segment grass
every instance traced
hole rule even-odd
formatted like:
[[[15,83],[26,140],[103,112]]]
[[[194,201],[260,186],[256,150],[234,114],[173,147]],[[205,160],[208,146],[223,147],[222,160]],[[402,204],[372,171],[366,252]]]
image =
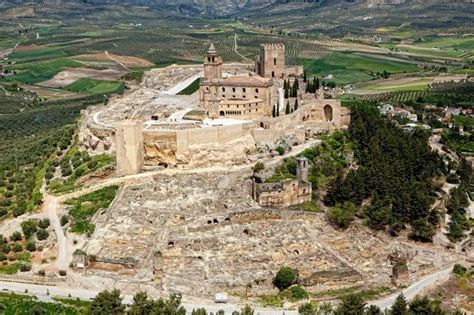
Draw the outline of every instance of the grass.
[[[68,200],[64,203],[72,206],[69,211],[69,215],[73,218],[73,221],[70,228],[71,232],[79,234],[93,234],[95,227],[90,221],[91,219],[99,210],[108,208],[115,196],[119,186],[109,186],[77,198]]]
[[[200,80],[199,78],[194,81],[188,86],[184,89],[177,94],[179,95],[189,95],[193,94],[198,91],[200,84]]]
[[[124,84],[121,82],[111,81],[97,80],[85,78],[82,78],[65,87],[65,89],[70,91],[77,92],[83,92],[91,94],[107,94],[118,93],[122,94],[124,91]]]
[[[79,67],[82,65],[75,61],[68,59],[56,59],[48,62],[33,64],[25,64],[9,66],[8,69],[15,70],[19,73],[11,78],[14,80],[29,84],[33,84],[49,80],[55,76],[59,72],[68,68],[74,68]]]
[[[338,84],[346,84],[367,81],[374,79],[377,73],[381,73],[384,71],[391,73],[412,72],[417,70],[417,65],[378,58],[347,53],[336,52],[328,56],[313,60],[303,60],[302,65],[306,68],[309,77],[315,75],[321,77],[332,75],[335,77],[329,81],[334,81]]]
[[[3,314],[52,314],[75,315],[87,313],[88,308],[86,306],[66,304],[62,301],[55,303],[50,303],[38,301],[36,297],[11,293],[6,293],[0,292],[0,304],[5,308],[0,311]]]
[[[13,264],[4,265],[0,265],[0,274],[6,274],[11,275],[16,274],[19,270],[20,267],[20,263],[11,263]]]

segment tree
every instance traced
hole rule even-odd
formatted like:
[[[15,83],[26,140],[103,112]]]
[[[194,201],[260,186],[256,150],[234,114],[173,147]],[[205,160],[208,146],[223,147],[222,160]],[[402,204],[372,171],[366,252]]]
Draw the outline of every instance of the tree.
[[[206,310],[203,308],[199,308],[197,309],[193,309],[192,313],[190,314],[193,315],[206,315],[208,314]]]
[[[286,115],[290,114],[290,106],[289,101],[288,101],[285,108],[285,114],[288,114]]]
[[[307,80],[307,74],[306,69],[303,73],[303,82],[305,82],[306,84]]]
[[[295,99],[294,110],[296,111],[298,108],[298,99]]]
[[[133,301],[128,312],[129,315],[147,315],[152,313],[154,302],[153,300],[149,299],[146,292],[139,292],[134,295],[133,300]]]
[[[91,304],[91,314],[96,315],[114,315],[125,314],[125,307],[122,303],[122,299],[120,290],[114,289],[111,291],[106,290],[100,292],[93,300]]]
[[[394,315],[403,315],[407,314],[407,310],[408,304],[402,292],[396,299],[391,309],[391,314]]]
[[[47,230],[43,229],[38,229],[37,233],[36,231],[36,236],[38,240],[44,240],[48,238],[49,234]]]
[[[66,225],[69,221],[68,216],[66,215],[62,215],[60,221],[61,226],[62,226]]]
[[[280,114],[280,106],[279,101],[277,101],[276,114],[277,118]]]
[[[283,82],[285,82],[284,87],[284,95],[285,99],[288,99],[290,95],[289,91],[290,89],[289,85],[290,85],[289,81],[288,80],[288,84],[286,80]]]
[[[364,314],[364,310],[366,304],[360,294],[350,294],[345,296],[344,296],[341,303],[338,307],[336,311],[336,315],[360,315]]]
[[[34,220],[28,220],[21,223],[21,227],[24,235],[25,235],[25,238],[29,239],[37,230],[37,222]]]
[[[327,216],[330,222],[340,228],[344,229],[348,227],[352,221],[355,213],[357,209],[353,203],[349,202],[346,202],[342,205],[337,205],[330,208],[327,212]]]
[[[436,232],[434,228],[426,218],[420,218],[420,219],[413,221],[411,226],[412,228],[410,235],[411,238],[418,241],[425,242],[431,242],[433,237],[434,236]]]
[[[317,92],[320,88],[320,80],[318,76],[316,79],[315,77],[314,89],[313,93]]]
[[[272,117],[276,117],[276,107],[274,104],[272,111]]]
[[[298,308],[298,313],[301,315],[317,315],[318,313],[318,307],[316,303],[311,301],[302,305]]]
[[[383,314],[380,308],[374,305],[370,305],[367,309],[365,313],[367,315],[381,315]]]
[[[20,232],[16,231],[10,236],[10,241],[12,241],[13,242],[22,240],[22,236]]]
[[[298,275],[297,271],[289,267],[282,267],[278,272],[273,282],[276,287],[281,291],[287,288],[296,283],[298,276]]]
[[[168,300],[166,300],[160,299],[156,301],[154,305],[152,314],[182,315],[186,315],[186,310],[181,305],[181,299],[178,295],[172,294]]]

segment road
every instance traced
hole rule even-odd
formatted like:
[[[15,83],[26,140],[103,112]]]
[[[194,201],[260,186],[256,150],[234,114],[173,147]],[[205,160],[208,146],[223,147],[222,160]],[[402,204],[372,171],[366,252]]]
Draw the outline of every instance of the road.
[[[77,288],[73,288],[58,286],[52,286],[9,282],[0,281],[0,290],[6,292],[24,293],[27,289],[29,295],[36,296],[39,300],[47,302],[52,301],[52,297],[59,297],[86,300],[92,300],[99,292],[94,290]],[[234,311],[240,311],[244,305],[228,304],[216,304],[188,303],[184,300],[183,305],[190,315],[193,309],[204,308],[209,312],[216,312],[220,310],[224,310],[226,314],[230,314]],[[266,315],[297,315],[297,311],[291,311],[257,307],[255,310],[255,314]],[[123,301],[124,303],[129,304],[132,302],[132,296],[125,295]]]
[[[162,94],[172,95],[176,95],[177,94],[193,83],[196,80],[202,77],[204,73],[202,71],[178,83],[174,86],[166,91],[162,92]]]
[[[404,290],[400,291],[389,296],[373,302],[369,303],[371,305],[375,305],[384,310],[391,307],[400,293],[403,293],[406,299],[409,300],[413,299],[415,296],[419,294],[424,290],[434,286],[436,284],[446,281],[451,273],[453,265],[450,265],[449,267],[427,276],[426,276],[412,284]]]
[[[48,203],[47,207],[48,217],[57,237],[58,245],[58,256],[56,261],[56,265],[59,270],[67,270],[70,262],[67,256],[67,240],[62,228],[60,222],[59,218],[57,214],[58,202],[58,198],[56,197],[44,196]]]

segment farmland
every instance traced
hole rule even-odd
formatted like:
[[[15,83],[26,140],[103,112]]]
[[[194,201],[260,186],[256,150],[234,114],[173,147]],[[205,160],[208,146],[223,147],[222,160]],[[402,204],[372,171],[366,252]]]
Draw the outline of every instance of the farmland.
[[[119,82],[111,81],[95,80],[86,78],[82,78],[69,85],[64,88],[67,90],[78,92],[84,92],[90,94],[104,94],[119,93],[123,93],[124,89],[123,83]]]

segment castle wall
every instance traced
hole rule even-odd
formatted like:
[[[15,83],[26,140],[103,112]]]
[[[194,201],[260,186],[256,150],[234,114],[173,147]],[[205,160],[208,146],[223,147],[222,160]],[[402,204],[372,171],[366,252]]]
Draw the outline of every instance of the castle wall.
[[[117,173],[121,176],[135,174],[139,173],[143,167],[144,155],[144,151],[142,125],[142,121],[134,121],[126,120],[119,125],[116,132],[116,146],[117,168]]]

